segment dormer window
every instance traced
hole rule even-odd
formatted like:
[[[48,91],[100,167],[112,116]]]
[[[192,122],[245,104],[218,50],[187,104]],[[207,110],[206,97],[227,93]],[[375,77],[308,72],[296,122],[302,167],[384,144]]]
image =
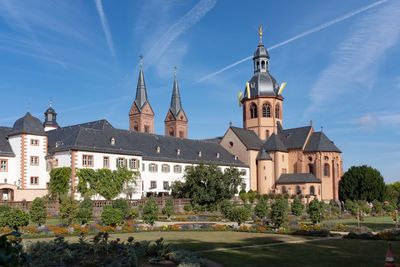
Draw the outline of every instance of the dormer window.
[[[157,153],[160,153],[160,146],[158,146],[156,147]]]
[[[181,151],[180,149],[177,149],[177,155],[180,155]]]
[[[56,147],[57,148],[63,145],[63,142],[61,141],[56,141],[55,145]]]
[[[199,158],[200,157],[202,157],[202,152],[200,150],[198,153]]]
[[[238,160],[238,156],[234,155],[234,160]]]
[[[115,139],[113,136],[110,140],[110,143],[113,147],[115,144]]]
[[[219,160],[220,157],[220,153],[217,153],[216,156]]]

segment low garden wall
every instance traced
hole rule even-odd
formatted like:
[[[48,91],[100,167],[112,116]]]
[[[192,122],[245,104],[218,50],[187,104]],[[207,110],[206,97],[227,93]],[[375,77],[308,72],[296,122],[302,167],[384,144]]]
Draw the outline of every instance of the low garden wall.
[[[14,208],[20,209],[28,212],[32,203],[31,201],[0,201],[0,205],[7,206]],[[93,200],[93,217],[100,217],[104,206],[112,205],[113,200]],[[54,217],[59,215],[59,203],[56,201],[52,201],[46,203],[47,213],[49,217]],[[190,204],[190,199],[173,199],[175,212],[179,213],[184,211],[184,206]],[[139,208],[143,206],[147,200],[146,198],[138,200],[127,200],[131,208]],[[154,198],[156,201],[160,209],[164,207],[168,198],[161,197],[159,198]]]

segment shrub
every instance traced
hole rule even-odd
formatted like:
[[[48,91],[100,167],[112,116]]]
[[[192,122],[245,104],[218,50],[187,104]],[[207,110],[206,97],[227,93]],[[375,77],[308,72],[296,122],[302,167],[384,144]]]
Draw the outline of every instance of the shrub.
[[[154,198],[150,197],[146,202],[143,208],[143,220],[144,222],[153,226],[154,222],[157,220],[158,216],[158,206]]]
[[[239,192],[239,196],[243,202],[244,203],[246,203],[247,199],[248,201],[248,196],[245,190],[243,189]]]
[[[2,225],[0,226],[7,226],[16,230],[18,230],[19,227],[23,226],[27,226],[29,223],[29,215],[23,211],[18,209],[14,209],[12,208],[7,211],[6,211],[1,214],[2,220]]]
[[[190,212],[194,209],[193,208],[191,204],[190,204],[186,205],[184,205],[183,209],[185,210],[183,211]]]
[[[300,216],[302,214],[304,207],[304,206],[301,202],[299,198],[296,196],[294,199],[292,204],[291,207],[292,214],[296,216]]]
[[[129,211],[129,203],[124,199],[120,198],[113,201],[112,206],[114,208],[120,209],[123,213],[125,216]]]
[[[39,225],[45,224],[47,215],[47,209],[46,211],[45,200],[42,198],[38,198],[38,197],[34,199],[30,208],[29,214],[30,216],[30,220],[35,223]]]
[[[309,215],[311,221],[315,224],[321,221],[322,217],[322,208],[321,203],[317,200],[319,199],[313,199],[309,204],[307,208],[307,212]]]
[[[274,202],[271,207],[271,220],[274,225],[279,228],[280,227],[287,222],[287,221],[288,202],[286,198],[276,198]]]
[[[77,201],[74,200],[69,197],[66,196],[61,199],[60,210],[60,215],[61,219],[64,224],[69,225],[75,220],[78,209],[78,206]]]
[[[233,207],[232,203],[228,200],[225,200],[220,203],[220,210],[222,214],[225,218],[229,218],[229,215]]]
[[[75,217],[77,222],[78,222],[82,225],[83,225],[89,222],[92,218],[92,210],[87,208],[80,207],[77,211]]]
[[[170,197],[169,199],[167,199],[165,206],[162,210],[162,214],[167,216],[168,220],[174,213],[174,206],[173,201]]]
[[[384,211],[383,207],[383,203],[378,201],[379,200],[375,200],[372,202],[373,206],[373,212],[377,215],[383,215]]]
[[[124,218],[122,210],[121,210],[117,208],[112,208],[114,207],[107,205],[109,206],[104,206],[103,209],[101,216],[101,218],[104,225],[111,226],[121,225],[123,222],[123,218]]]
[[[252,204],[253,204],[257,196],[257,192],[252,190],[249,190],[247,193],[247,197],[251,205]]]
[[[267,200],[265,198],[261,197],[256,205],[254,209],[254,213],[259,219],[263,219],[267,216],[268,210],[269,209]]]
[[[7,206],[2,206],[1,204],[0,209],[0,227],[4,227],[7,226],[7,215],[11,208]]]
[[[127,219],[135,219],[139,216],[139,212],[137,208],[131,208],[128,212],[128,214],[126,216]]]
[[[248,208],[241,206],[236,206],[238,207],[233,207],[229,213],[229,220],[233,221],[238,223],[238,227],[239,226],[245,221],[249,218],[250,214],[250,210]]]

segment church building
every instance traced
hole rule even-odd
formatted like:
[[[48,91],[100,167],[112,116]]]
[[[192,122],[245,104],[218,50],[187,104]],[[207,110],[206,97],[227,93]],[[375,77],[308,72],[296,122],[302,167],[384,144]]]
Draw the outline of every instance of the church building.
[[[16,121],[12,127],[0,127],[0,201],[25,200],[30,201],[37,197],[47,194],[51,169],[58,167],[70,167],[72,171],[70,182],[71,195],[79,199],[77,170],[83,168],[107,168],[113,170],[122,167],[141,172],[136,184],[127,185],[120,197],[139,198],[151,195],[165,195],[170,193],[170,187],[173,182],[184,179],[185,169],[189,166],[205,163],[217,164],[223,171],[232,167],[241,170],[244,190],[254,190],[261,194],[281,194],[298,195],[306,202],[315,198],[326,201],[338,199],[338,184],[343,172],[343,167],[340,149],[321,131],[315,131],[311,125],[295,128],[284,128],[284,99],[279,85],[270,72],[269,65],[270,56],[262,41],[262,29],[260,29],[260,40],[253,57],[253,74],[248,82],[241,102],[243,110],[243,128],[229,126],[223,137],[210,140],[194,140],[188,138],[188,117],[184,110],[175,68],[170,104],[165,116],[165,128],[163,136],[156,134],[154,124],[155,112],[151,106],[141,61],[135,97],[129,111],[129,129],[120,129],[113,127],[111,123],[104,119],[70,126],[60,126],[57,121],[57,113],[51,105],[45,112],[43,124],[39,119],[28,113]]]

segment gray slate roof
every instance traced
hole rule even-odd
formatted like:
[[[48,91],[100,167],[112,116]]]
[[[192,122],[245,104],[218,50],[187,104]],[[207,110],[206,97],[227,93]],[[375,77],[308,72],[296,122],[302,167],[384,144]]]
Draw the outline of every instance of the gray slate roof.
[[[312,128],[311,126],[306,126],[304,127],[294,128],[282,130],[281,133],[278,134],[281,140],[287,149],[302,149],[304,145],[307,140],[308,135]]]
[[[48,132],[49,136],[49,153],[74,149],[86,151],[132,155],[141,155],[145,160],[165,161],[195,163],[211,162],[223,165],[231,165],[247,167],[243,162],[234,159],[234,156],[217,143],[204,141],[178,138],[137,132],[118,129],[114,128],[110,123],[105,120],[101,120],[88,123],[65,127],[54,130]],[[111,145],[111,138],[115,138],[115,145]],[[157,147],[160,147],[160,152],[157,154]],[[177,155],[177,149],[180,149],[180,155]],[[201,157],[198,155],[201,150]],[[219,159],[216,155],[219,154]]]
[[[287,149],[281,140],[276,134],[272,134],[265,142],[263,145],[263,149],[270,152],[273,151],[289,152],[288,151]]]
[[[175,77],[173,88],[170,106],[169,110],[176,119],[180,111],[182,111],[184,112],[182,107],[179,89],[178,82]]]
[[[322,181],[321,180],[317,178],[311,173],[295,173],[291,174],[281,174],[279,178],[276,182],[276,184],[294,184],[313,183],[319,183]]]
[[[260,149],[262,145],[262,141],[260,139],[254,132],[254,131],[236,127],[231,126],[230,128],[238,137],[243,143],[246,147],[247,149],[254,150],[258,150]]]
[[[306,152],[317,152],[315,151],[322,152],[336,152],[341,153],[341,151],[326,135],[322,132],[314,132],[311,136],[304,150]]]
[[[9,142],[7,139],[8,134],[12,131],[12,128],[4,127],[0,127],[0,156],[9,157],[15,157],[15,156],[14,152],[13,152]]]
[[[140,70],[137,85],[136,97],[134,101],[134,102],[139,110],[140,111],[143,107],[146,102],[148,102],[148,99],[146,86],[145,82],[144,75],[142,68],[140,68]]]
[[[272,160],[272,159],[265,149],[262,149],[258,154],[257,158],[255,159],[260,160]]]
[[[41,121],[37,118],[33,116],[28,112],[22,117],[15,122],[11,132],[10,131],[9,135],[15,135],[24,133],[25,134],[42,135],[46,135]]]

